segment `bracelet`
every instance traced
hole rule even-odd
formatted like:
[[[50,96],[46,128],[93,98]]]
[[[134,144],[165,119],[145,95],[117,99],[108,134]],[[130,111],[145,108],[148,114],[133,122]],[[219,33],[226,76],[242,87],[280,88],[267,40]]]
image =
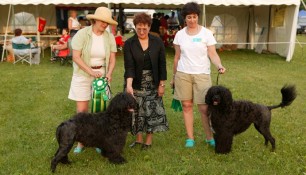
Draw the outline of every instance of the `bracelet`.
[[[165,87],[165,84],[161,84],[158,86]]]

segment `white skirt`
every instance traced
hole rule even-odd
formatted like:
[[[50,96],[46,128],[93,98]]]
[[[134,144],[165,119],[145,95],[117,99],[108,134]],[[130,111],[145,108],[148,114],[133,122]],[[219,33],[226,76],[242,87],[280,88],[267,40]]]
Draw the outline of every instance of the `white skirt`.
[[[79,74],[74,73],[72,77],[71,85],[70,88],[68,98],[75,101],[88,101],[91,99],[92,91],[92,83],[94,79],[95,78],[91,76],[89,77]],[[94,71],[101,71],[103,75],[101,76],[105,76],[104,72],[105,68],[105,67],[100,68],[102,69],[94,69]]]

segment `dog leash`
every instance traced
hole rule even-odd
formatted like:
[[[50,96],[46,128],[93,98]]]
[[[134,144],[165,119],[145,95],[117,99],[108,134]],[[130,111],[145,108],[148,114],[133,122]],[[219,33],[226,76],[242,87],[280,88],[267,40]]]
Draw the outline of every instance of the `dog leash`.
[[[221,73],[220,74],[220,70],[219,68],[217,78],[216,85],[219,85],[218,81],[219,83],[219,76]]]

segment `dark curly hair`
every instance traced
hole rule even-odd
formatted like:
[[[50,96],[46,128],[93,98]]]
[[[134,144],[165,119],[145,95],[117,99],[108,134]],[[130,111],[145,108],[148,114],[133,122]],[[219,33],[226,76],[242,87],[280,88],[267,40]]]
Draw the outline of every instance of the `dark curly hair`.
[[[15,36],[20,36],[22,34],[22,30],[19,28],[17,28],[17,30],[16,28],[14,32]]]
[[[148,26],[151,26],[152,22],[152,20],[150,16],[151,15],[149,15],[145,13],[139,13],[135,15],[133,21],[133,23],[135,26],[140,23],[144,24],[148,24]]]
[[[181,14],[183,17],[185,19],[187,15],[193,14],[197,14],[199,16],[201,12],[201,8],[200,7],[197,3],[193,2],[188,2],[190,3],[187,3],[183,6],[181,10]]]

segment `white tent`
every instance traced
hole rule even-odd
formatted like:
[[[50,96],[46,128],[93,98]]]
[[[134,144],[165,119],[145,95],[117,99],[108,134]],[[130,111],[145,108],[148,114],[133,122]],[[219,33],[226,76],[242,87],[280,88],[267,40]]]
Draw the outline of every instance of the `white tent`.
[[[217,33],[216,32],[218,44],[237,44],[237,48],[245,48],[254,49],[259,52],[263,49],[276,53],[286,58],[287,62],[291,60],[293,56],[296,36],[296,29],[300,0],[189,0],[201,4],[203,9],[203,16],[201,16],[201,23],[212,30],[216,30],[212,25],[214,19],[220,19],[221,28],[216,31],[222,31]],[[64,0],[66,1],[58,0],[1,0],[0,5],[0,15],[4,17],[8,15],[9,5],[14,5],[14,14],[22,11],[34,13],[35,18],[40,16],[47,19],[47,26],[56,26],[55,6],[89,6],[93,7],[102,6],[108,6],[113,7],[117,4],[121,4],[122,8],[150,8],[155,9],[160,8],[165,9],[169,8],[173,9],[180,8],[187,1],[179,0],[102,0]],[[3,33],[7,22],[2,18],[0,21],[0,29]]]

